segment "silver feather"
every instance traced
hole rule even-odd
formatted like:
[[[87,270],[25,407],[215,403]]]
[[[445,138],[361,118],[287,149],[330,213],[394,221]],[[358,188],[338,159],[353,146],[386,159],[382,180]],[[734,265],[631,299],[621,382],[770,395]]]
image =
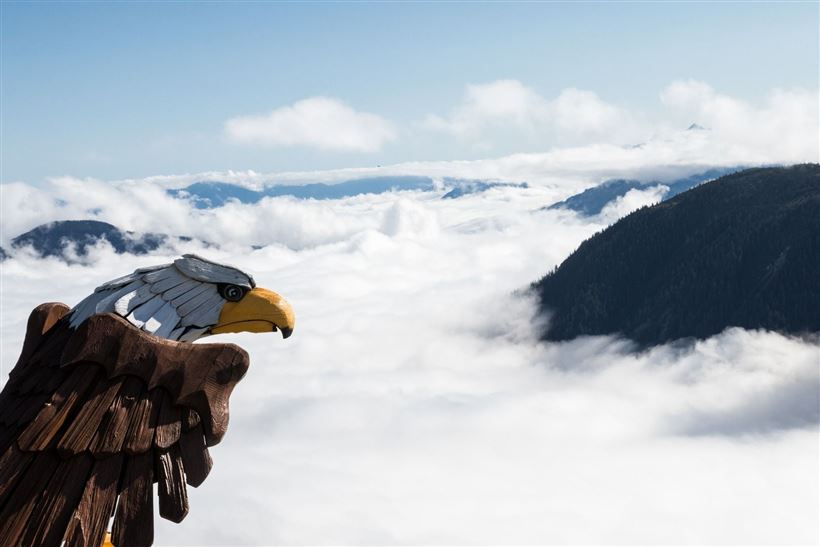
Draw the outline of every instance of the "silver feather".
[[[178,308],[192,299],[200,295],[204,292],[208,291],[211,286],[205,283],[200,282],[196,282],[197,286],[185,293],[173,299],[172,302],[174,306]]]
[[[155,296],[150,289],[150,285],[144,284],[138,288],[124,295],[114,303],[114,310],[120,315],[125,317],[135,308],[143,304]]]
[[[184,327],[180,326],[171,331],[166,337],[169,339],[174,340],[181,340],[181,336],[185,333],[187,327]]]
[[[176,306],[178,314],[182,317],[185,317],[204,302],[215,296],[219,296],[215,287],[212,285],[204,284],[205,290],[199,291],[197,295],[184,303]]]
[[[256,287],[252,277],[236,268],[212,262],[195,255],[185,255],[173,263],[139,269],[129,274],[103,284],[73,308],[70,317],[70,325],[74,328],[95,313],[113,312],[125,318],[137,327],[167,339],[185,341],[193,341],[208,333],[213,326],[217,324],[225,302],[217,289],[217,284],[228,283],[250,288]]]
[[[185,282],[188,278],[179,272],[175,270],[173,274],[157,282],[151,283],[151,291],[156,294],[160,294]]]
[[[150,267],[140,268],[132,273],[107,282],[101,285],[95,289],[95,292],[118,288],[128,284],[137,279],[142,277],[143,274],[154,271],[164,269],[172,264],[164,264]]]
[[[143,329],[157,336],[166,337],[176,328],[179,323],[179,317],[174,307],[170,302],[164,301],[164,305],[145,322]]]
[[[99,293],[107,296],[99,301],[95,309],[95,313],[101,313],[110,312],[120,298],[140,288],[144,284],[141,280],[137,279],[126,285],[106,292]]]
[[[202,336],[202,335],[207,333],[209,329],[205,328],[196,328],[185,331],[179,339],[177,340],[185,342],[192,342],[196,340]]]
[[[181,284],[169,289],[162,293],[162,297],[167,301],[172,301],[186,293],[198,287],[202,286],[202,283],[198,281],[186,278],[186,280]]]
[[[180,314],[180,324],[184,326],[192,326],[205,327],[217,324],[219,319],[220,314],[225,301],[218,293],[214,293],[197,307],[189,312]]]
[[[211,283],[226,283],[235,284],[251,288],[255,287],[255,283],[251,276],[234,267],[215,263],[192,254],[187,254],[174,262],[175,267],[190,278]]]
[[[128,314],[127,319],[136,326],[143,328],[145,325],[162,306],[166,303],[160,296],[154,295],[152,299],[137,307],[130,313]]]
[[[71,311],[70,320],[69,324],[73,329],[80,325],[85,319],[98,312],[96,312],[97,303],[106,297],[106,293],[92,293],[75,306]]]
[[[179,272],[174,268],[170,267],[166,267],[161,269],[151,271],[141,276],[144,281],[148,283],[155,283],[177,274]]]

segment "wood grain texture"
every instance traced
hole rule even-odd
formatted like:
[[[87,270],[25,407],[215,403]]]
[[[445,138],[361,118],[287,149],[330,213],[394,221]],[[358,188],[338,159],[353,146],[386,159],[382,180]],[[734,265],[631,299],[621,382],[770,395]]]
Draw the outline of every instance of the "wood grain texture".
[[[93,461],[89,455],[85,454],[79,457],[63,461],[59,463],[43,494],[39,496],[28,523],[22,539],[22,545],[35,545],[45,547],[59,547],[62,542],[64,532],[70,517],[83,492]]]
[[[27,453],[26,457],[32,460],[5,503],[0,518],[0,545],[7,546],[23,545],[22,537],[26,530],[29,519],[38,501],[46,490],[49,483],[60,461],[58,457],[51,451],[35,453]]]
[[[68,313],[70,308],[66,305],[61,303],[46,303],[38,306],[32,310],[28,319],[26,334],[20,356],[16,366],[27,363],[33,354],[35,349],[39,346],[43,339],[46,332],[54,326],[58,320]]]
[[[89,479],[85,486],[81,499],[70,519],[65,535],[66,546],[79,547],[98,547],[102,545],[110,516],[113,512],[115,502],[117,498],[117,488],[124,459],[122,453],[95,462]]]
[[[147,452],[139,455],[129,456],[122,479],[122,488],[114,520],[112,532],[112,542],[118,547],[147,547],[153,543],[153,453]]]
[[[197,487],[202,484],[207,477],[212,467],[213,463],[206,445],[201,427],[198,426],[182,434],[179,444],[186,474],[186,481],[190,486]]]
[[[143,388],[143,382],[135,377],[127,376],[124,380],[121,388],[108,410],[104,419],[104,427],[99,427],[91,444],[91,452],[97,458],[113,455],[122,451],[125,438],[129,425],[131,412]]]
[[[94,378],[98,375],[98,367],[87,363],[77,367],[59,387],[18,439],[18,445],[22,450],[31,451],[42,451],[56,443],[57,435],[71,414],[75,407],[81,404],[89,385],[93,385]]]
[[[14,425],[0,425],[0,458],[5,457],[6,453],[12,448],[17,449],[17,439],[22,429],[22,427]],[[1,466],[0,468],[0,492],[3,488],[2,482],[3,472]],[[2,495],[0,495],[0,499],[2,499]]]
[[[144,389],[132,413],[124,449],[127,454],[132,455],[148,451],[152,446],[162,398],[162,390],[156,389],[151,392]]]
[[[88,449],[114,399],[121,388],[124,378],[120,377],[112,380],[101,376],[81,406],[78,413],[71,422],[57,445],[58,453],[65,458]]]
[[[160,388],[156,388],[162,392],[158,422],[157,422],[154,440],[154,445],[158,448],[163,449],[167,449],[178,441],[181,432],[182,424],[182,415],[180,407],[173,402],[167,392]]]
[[[61,358],[61,366],[65,367],[86,361],[100,364],[106,369],[108,378],[131,374],[142,379],[150,389],[161,387],[169,392],[174,404],[191,408],[200,415],[209,447],[220,441],[227,429],[229,408],[228,401],[234,387],[247,371],[249,364],[247,352],[232,344],[191,344],[161,339],[136,329],[123,318],[110,314],[100,314],[90,318],[79,327],[66,345]]]
[[[178,445],[174,445],[168,450],[159,452],[156,465],[157,475],[159,507],[159,512],[162,517],[177,523],[182,522],[189,510],[187,492],[185,470]]]
[[[183,431],[186,432],[192,429],[200,424],[200,419],[198,414],[193,410],[188,408],[184,408],[183,413]]]
[[[208,447],[220,442],[227,428],[230,393],[248,369],[247,353],[231,344],[190,344],[165,340],[139,330],[121,318],[112,314],[95,315],[75,329],[70,326],[66,305],[50,303],[32,311],[21,357],[0,394],[0,545],[100,546],[112,513],[114,517],[113,539],[116,547],[147,546],[153,542],[153,483],[158,482],[159,512],[162,517],[179,523],[188,513],[187,485],[200,486],[213,466]]]
[[[6,494],[13,490],[20,476],[24,473],[31,461],[31,453],[21,451],[16,445],[12,445],[0,458],[0,477],[4,477],[0,484],[0,500],[6,500]],[[3,506],[0,506],[1,511]]]

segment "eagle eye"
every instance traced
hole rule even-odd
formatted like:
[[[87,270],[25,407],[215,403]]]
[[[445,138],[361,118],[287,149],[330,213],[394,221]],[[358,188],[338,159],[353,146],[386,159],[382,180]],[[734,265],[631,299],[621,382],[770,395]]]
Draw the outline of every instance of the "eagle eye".
[[[236,302],[242,299],[246,293],[247,289],[243,287],[237,285],[231,284],[220,284],[218,288],[219,289],[219,293],[226,301]]]

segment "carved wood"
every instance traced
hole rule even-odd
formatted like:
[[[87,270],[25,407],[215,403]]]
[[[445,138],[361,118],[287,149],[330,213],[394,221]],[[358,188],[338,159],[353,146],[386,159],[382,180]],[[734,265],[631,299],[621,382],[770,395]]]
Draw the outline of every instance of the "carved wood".
[[[112,537],[116,547],[147,546],[153,542],[153,482],[158,482],[160,516],[178,523],[188,513],[187,485],[200,486],[213,466],[208,448],[223,439],[228,423],[230,393],[248,369],[248,353],[232,344],[191,344],[165,340],[142,331],[112,313],[93,316],[74,329],[69,324],[65,304],[41,304],[31,312],[21,356],[0,396],[0,545],[101,546],[111,514],[115,515]]]
[[[194,344],[165,340],[136,329],[125,320],[112,314],[94,315],[80,326],[68,341],[60,359],[61,366],[65,367],[87,361],[103,365],[109,378],[126,375],[132,375],[142,379],[150,389],[161,387],[168,391],[174,404],[189,407],[200,415],[209,447],[219,442],[227,429],[228,419],[228,399],[235,385],[245,374],[249,365],[248,353],[233,344]]]

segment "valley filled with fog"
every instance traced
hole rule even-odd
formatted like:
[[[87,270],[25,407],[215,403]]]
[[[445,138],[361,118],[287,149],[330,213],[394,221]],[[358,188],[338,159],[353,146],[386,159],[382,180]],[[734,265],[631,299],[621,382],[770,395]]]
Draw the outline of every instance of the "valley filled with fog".
[[[539,342],[544,319],[524,289],[556,266],[583,241],[632,210],[659,201],[667,190],[662,184],[629,191],[592,216],[546,207],[616,175],[666,181],[705,169],[679,159],[672,167],[643,163],[638,152],[612,149],[608,166],[568,158],[513,157],[490,163],[407,165],[398,170],[407,175],[456,176],[529,183],[529,187],[503,186],[444,200],[445,189],[394,191],[323,200],[276,197],[203,209],[166,191],[193,181],[161,177],[113,183],[63,178],[40,185],[14,183],[3,185],[3,247],[17,234],[50,220],[95,218],[128,230],[185,235],[143,256],[116,253],[104,242],[81,254],[44,258],[23,247],[2,263],[2,382],[18,356],[29,311],[41,302],[60,301],[73,305],[102,283],[140,267],[167,262],[187,251],[235,265],[252,274],[259,285],[284,294],[298,315],[294,335],[221,335],[204,341],[236,342],[250,353],[252,367],[231,398],[231,424],[223,443],[211,449],[215,466],[206,484],[189,491],[192,512],[180,527],[157,517],[156,533],[165,545],[275,544],[806,543],[818,541],[818,401],[820,345],[770,332],[731,329],[704,341],[664,345],[637,353],[629,341],[613,337],[586,337],[563,343]],[[220,174],[221,179],[256,188],[266,182],[253,173]],[[362,173],[300,174],[304,180],[339,181]]]

